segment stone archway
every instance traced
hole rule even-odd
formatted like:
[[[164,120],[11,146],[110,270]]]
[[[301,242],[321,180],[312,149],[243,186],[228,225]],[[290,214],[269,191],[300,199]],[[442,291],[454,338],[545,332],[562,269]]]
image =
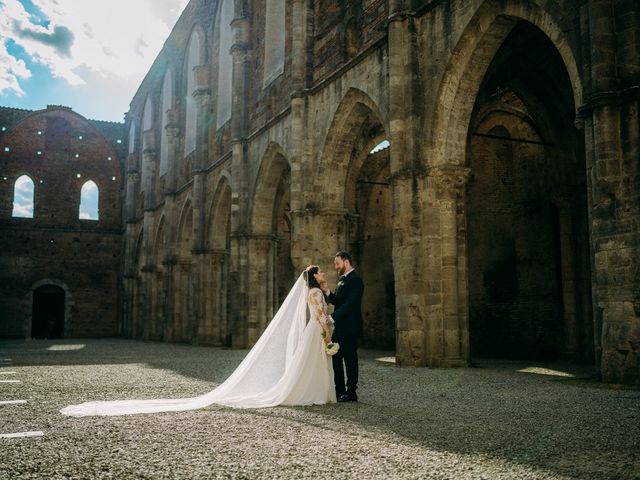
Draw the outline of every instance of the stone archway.
[[[464,166],[466,144],[465,140],[472,112],[481,83],[495,54],[518,22],[525,21],[537,26],[553,44],[562,60],[572,88],[573,103],[576,107],[582,104],[583,90],[576,60],[562,29],[548,13],[532,2],[522,1],[504,2],[497,0],[488,0],[483,3],[465,29],[453,52],[437,94],[432,119],[432,128],[424,129],[430,136],[429,141],[424,144],[431,150],[424,153],[431,166],[452,164]]]
[[[204,276],[204,321],[198,328],[198,337],[199,343],[231,346],[231,332],[229,326],[229,278],[230,256],[230,231],[232,195],[229,174],[223,173],[215,191],[210,209],[207,233],[207,243],[205,257],[206,266]]]
[[[338,108],[326,140],[327,144],[321,160],[318,190],[323,193],[323,206],[334,219],[341,212],[344,219],[344,233],[337,231],[329,262],[337,250],[345,249],[351,252],[356,267],[366,283],[362,302],[363,320],[363,346],[393,350],[396,344],[395,303],[395,287],[393,261],[392,199],[390,181],[391,174],[387,130],[375,102],[362,91],[350,89]]]
[[[469,276],[469,247],[474,248],[474,232],[467,225],[470,219],[467,202],[466,188],[473,188],[474,174],[468,167],[469,136],[474,132],[470,128],[472,117],[476,120],[480,105],[476,102],[482,95],[483,80],[491,76],[491,64],[510,33],[523,21],[539,26],[542,34],[551,45],[563,68],[569,87],[566,93],[573,108],[570,115],[572,124],[575,113],[575,106],[581,103],[582,89],[574,56],[562,30],[550,15],[532,2],[505,2],[486,0],[478,10],[467,26],[453,51],[435,99],[431,128],[426,128],[427,138],[425,144],[426,172],[425,207],[423,218],[423,237],[425,241],[425,270],[429,292],[425,297],[427,312],[425,331],[426,365],[468,366],[470,359],[469,319],[469,286],[478,280]],[[524,57],[536,46],[522,53]],[[506,263],[513,257],[505,256]]]
[[[573,122],[575,109],[572,86],[561,56],[543,32],[529,22],[522,21],[515,25],[492,59],[477,95],[467,138],[466,159],[471,175],[466,192],[469,283],[469,317],[471,354],[495,357],[553,359],[563,356],[573,359],[593,359],[593,335],[590,289],[586,179],[586,167],[578,133]]]
[[[389,151],[388,147],[378,151],[372,151],[371,144],[380,144],[379,136],[363,148],[363,161],[353,172],[354,177],[349,180],[348,189],[353,191],[353,203],[348,204],[355,220],[355,227],[352,231],[351,248],[362,276],[367,282],[362,302],[363,308],[363,346],[394,351],[396,342],[395,333],[395,286],[392,256],[393,238],[392,231],[390,173]]]
[[[272,143],[267,148],[256,177],[251,215],[251,229],[250,248],[253,270],[250,281],[256,293],[251,295],[250,302],[254,305],[257,316],[253,327],[249,326],[248,336],[250,344],[254,342],[276,312],[280,304],[284,299],[295,281],[295,273],[291,255],[291,175],[291,169],[285,153],[279,145]]]
[[[194,340],[195,332],[193,305],[192,251],[193,245],[193,210],[191,201],[187,199],[181,211],[176,248],[176,264],[173,271],[174,278],[172,283],[173,287],[173,316],[171,340],[175,342],[190,342]]]

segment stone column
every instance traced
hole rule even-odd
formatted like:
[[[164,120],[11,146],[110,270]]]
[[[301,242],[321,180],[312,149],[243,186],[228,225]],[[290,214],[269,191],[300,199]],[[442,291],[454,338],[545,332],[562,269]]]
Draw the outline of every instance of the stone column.
[[[227,334],[227,285],[226,270],[228,266],[228,251],[216,249],[206,251],[204,266],[204,275],[202,282],[204,292],[202,309],[204,313],[204,320],[199,324],[198,337],[200,343],[204,343],[212,345],[225,345],[225,338]]]
[[[469,362],[468,319],[468,310],[462,307],[467,305],[468,290],[461,290],[460,285],[466,285],[466,258],[460,253],[460,246],[467,240],[458,237],[465,226],[460,225],[459,212],[464,210],[464,187],[469,175],[469,169],[457,166],[441,166],[429,168],[427,180],[428,196],[430,222],[424,222],[428,241],[433,243],[428,248],[431,271],[435,280],[439,277],[441,281],[441,293],[428,293],[427,304],[435,307],[429,320],[428,359],[443,366],[467,366]]]
[[[323,209],[312,209],[296,210],[291,212],[294,231],[299,232],[292,240],[292,260],[296,273],[300,272],[311,263],[319,264],[324,271],[328,273],[327,278],[330,284],[338,279],[332,277],[334,269],[333,265],[335,253],[340,250],[347,250],[349,246],[348,227],[348,213],[346,209],[334,208],[327,208]]]
[[[411,169],[405,169],[391,175],[391,183],[394,213],[393,222],[393,258],[396,300],[396,364],[403,366],[426,366],[428,363],[426,347],[426,328],[427,310],[425,290],[430,283],[435,284],[425,273],[426,264],[422,245],[423,239],[423,209],[425,186],[425,172]]]
[[[154,129],[143,132],[144,144],[142,168],[143,172],[143,183],[141,187],[145,193],[143,211],[143,246],[141,258],[142,266],[138,292],[139,298],[139,309],[136,321],[136,337],[148,338],[151,323],[154,321],[150,304],[153,300],[153,286],[154,259],[153,250],[155,218],[155,199],[154,184],[156,165],[155,135]]]
[[[232,346],[242,348],[248,346],[247,323],[249,318],[255,319],[255,312],[248,311],[250,303],[250,267],[249,260],[251,251],[249,239],[249,227],[250,189],[249,183],[250,171],[250,161],[247,151],[248,117],[249,99],[253,97],[249,94],[250,78],[252,71],[252,53],[250,41],[250,21],[243,2],[236,3],[234,19],[231,23],[234,35],[231,51],[233,58],[233,92],[231,122],[232,168],[232,195],[230,247],[231,251],[230,262],[229,287],[233,297],[230,307],[230,315]]]
[[[135,156],[131,153],[127,159],[126,189],[124,206],[125,228],[124,251],[124,269],[123,267],[124,281],[123,324],[119,333],[130,338],[133,334],[135,291],[134,286],[136,274],[136,254],[137,232],[135,214],[136,212],[135,203],[137,196],[139,177],[135,163]]]
[[[585,137],[588,176],[591,244],[593,255],[592,289],[594,296],[594,323],[597,346],[600,335],[601,351],[595,350],[599,358],[603,381],[640,384],[640,272],[640,228],[637,221],[640,216],[640,207],[636,199],[640,196],[638,157],[640,150],[640,135],[637,117],[640,111],[640,88],[636,74],[640,70],[637,41],[622,41],[636,36],[640,28],[633,21],[638,15],[640,7],[636,2],[613,2],[606,0],[589,0],[589,8],[591,85],[587,92],[585,103],[579,110],[585,121]]]
[[[209,65],[194,67],[195,85],[196,89],[193,95],[197,104],[197,128],[195,158],[192,165],[193,185],[192,195],[193,209],[193,238],[192,255],[193,267],[191,271],[193,286],[192,296],[193,304],[189,306],[192,313],[190,320],[191,339],[194,344],[200,343],[199,333],[201,329],[200,325],[205,321],[205,313],[204,309],[206,296],[203,287],[206,276],[205,246],[206,242],[206,214],[207,210],[206,199],[206,169],[208,162],[208,151],[210,115]]]
[[[573,218],[572,214],[573,206],[570,197],[556,197],[555,202],[558,213],[558,221],[560,252],[560,265],[562,280],[562,291],[564,318],[564,350],[563,355],[571,359],[577,359],[579,355],[579,342],[580,334],[576,308],[577,304],[575,257],[573,230]]]
[[[163,193],[166,201],[166,195],[173,195],[176,189],[178,161],[180,155],[178,155],[180,144],[179,112],[175,109],[171,109],[166,111],[167,117],[167,123],[165,127],[166,137],[167,135],[168,160],[168,168],[165,176],[164,189]]]
[[[164,340],[169,342],[174,341],[175,337],[174,327],[175,321],[175,294],[176,282],[174,281],[176,262],[176,258],[171,255],[167,255],[162,261],[164,268],[163,289],[166,293],[166,296],[164,304],[164,315],[162,329],[162,336]]]
[[[413,111],[417,65],[414,20],[405,8],[403,0],[391,0],[389,4],[388,37],[389,49],[389,124],[391,187],[393,210],[393,262],[396,303],[396,361],[397,365],[425,366],[430,364],[426,347],[428,310],[425,279],[425,261],[423,249],[423,212],[426,188],[425,171],[415,139],[422,137],[414,133],[420,124],[420,115]]]
[[[167,124],[165,128],[167,137],[168,159],[168,169],[165,175],[164,190],[164,212],[165,216],[164,243],[166,251],[158,255],[163,265],[162,288],[164,295],[160,313],[161,317],[158,334],[166,341],[174,341],[173,325],[175,316],[174,309],[174,280],[176,260],[173,249],[177,235],[177,226],[180,219],[176,219],[175,194],[177,186],[178,166],[180,155],[180,130],[177,110],[172,109],[167,111]]]

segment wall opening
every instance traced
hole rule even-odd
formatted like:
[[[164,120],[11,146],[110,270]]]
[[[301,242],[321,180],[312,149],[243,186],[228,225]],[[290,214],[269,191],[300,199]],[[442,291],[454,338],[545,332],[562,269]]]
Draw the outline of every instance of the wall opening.
[[[65,322],[65,307],[66,295],[64,289],[55,285],[49,284],[36,288],[33,293],[31,337],[35,339],[57,339],[64,338]]]
[[[573,127],[574,109],[571,83],[561,57],[550,40],[532,24],[520,21],[507,37],[490,64],[476,99],[467,142],[467,164],[472,171],[466,194],[469,267],[469,300],[471,355],[481,356],[554,360],[560,357],[589,360],[592,354],[592,335],[585,161],[581,148],[579,132]]]

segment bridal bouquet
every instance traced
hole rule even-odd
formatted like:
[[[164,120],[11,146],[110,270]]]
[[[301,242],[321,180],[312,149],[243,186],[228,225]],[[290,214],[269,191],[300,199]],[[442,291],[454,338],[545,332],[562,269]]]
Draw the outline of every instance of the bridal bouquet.
[[[338,352],[340,347],[338,343],[337,342],[333,342],[331,343],[325,344],[325,353],[330,356],[332,356]]]

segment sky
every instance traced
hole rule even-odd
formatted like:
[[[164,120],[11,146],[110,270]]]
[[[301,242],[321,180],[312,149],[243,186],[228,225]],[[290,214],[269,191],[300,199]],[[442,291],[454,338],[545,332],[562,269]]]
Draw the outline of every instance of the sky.
[[[87,118],[121,122],[132,98],[169,34],[188,0],[0,0],[0,106],[37,110],[45,108],[48,104],[68,106]]]
[[[35,186],[31,178],[26,175],[22,175],[15,182],[12,217],[34,218],[34,204]],[[80,192],[80,202],[78,218],[86,220],[99,220],[99,191],[97,185],[91,180],[84,183]]]

